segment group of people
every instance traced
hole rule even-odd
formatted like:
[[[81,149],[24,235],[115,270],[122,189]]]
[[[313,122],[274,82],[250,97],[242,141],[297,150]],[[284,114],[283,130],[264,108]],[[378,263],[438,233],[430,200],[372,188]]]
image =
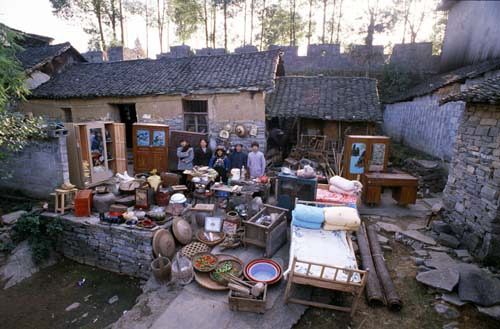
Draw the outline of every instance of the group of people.
[[[257,178],[263,176],[265,172],[266,163],[264,155],[259,149],[259,145],[256,141],[251,144],[251,152],[247,154],[243,149],[243,144],[237,144],[233,151],[228,154],[223,146],[218,146],[213,154],[211,150],[208,146],[208,142],[204,139],[201,139],[198,146],[194,148],[185,140],[181,141],[180,145],[177,149],[178,165],[178,170],[182,171],[191,169],[195,166],[208,166],[216,170],[223,182],[227,182],[228,174],[232,169],[239,169],[246,168],[251,178]]]

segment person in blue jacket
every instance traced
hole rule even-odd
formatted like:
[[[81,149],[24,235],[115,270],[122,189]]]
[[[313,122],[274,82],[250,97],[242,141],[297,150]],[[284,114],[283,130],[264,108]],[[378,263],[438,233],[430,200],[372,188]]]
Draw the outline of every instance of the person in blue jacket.
[[[212,168],[217,171],[222,182],[227,183],[227,172],[229,171],[230,167],[230,163],[229,159],[226,154],[224,147],[220,146],[218,146],[214,154],[210,160],[209,165],[210,168]]]
[[[236,145],[233,152],[231,153],[229,157],[230,161],[230,169],[236,168],[237,169],[242,169],[242,167],[247,166],[247,153],[243,151],[243,146],[241,143],[237,144]]]

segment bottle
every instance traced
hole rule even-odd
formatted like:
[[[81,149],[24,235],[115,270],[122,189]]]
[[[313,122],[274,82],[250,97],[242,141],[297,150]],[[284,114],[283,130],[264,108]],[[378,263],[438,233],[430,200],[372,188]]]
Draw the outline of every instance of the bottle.
[[[245,180],[246,178],[246,171],[245,166],[242,166],[241,172],[240,174],[240,178],[241,180]]]

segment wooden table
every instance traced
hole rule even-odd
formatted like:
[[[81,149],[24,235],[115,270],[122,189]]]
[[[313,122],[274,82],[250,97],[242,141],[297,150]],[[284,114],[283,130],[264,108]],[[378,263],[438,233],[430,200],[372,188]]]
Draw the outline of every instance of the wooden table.
[[[417,178],[405,173],[366,173],[361,176],[363,187],[363,201],[370,205],[379,205],[381,201],[381,191],[383,187],[388,187],[392,189],[392,198],[400,205],[415,204],[416,200],[418,184]]]

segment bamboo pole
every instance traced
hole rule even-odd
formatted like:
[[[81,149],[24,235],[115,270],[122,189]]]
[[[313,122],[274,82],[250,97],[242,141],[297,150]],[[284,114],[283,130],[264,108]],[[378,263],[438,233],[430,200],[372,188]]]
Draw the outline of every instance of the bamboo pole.
[[[362,265],[363,269],[368,271],[367,277],[366,290],[366,295],[368,302],[370,306],[380,306],[386,304],[386,302],[379,279],[376,272],[366,234],[364,225],[362,224],[358,231],[356,235],[359,249],[361,256]]]
[[[402,302],[396,290],[396,288],[392,280],[383,256],[383,253],[378,240],[377,233],[374,225],[369,225],[366,230],[372,254],[373,261],[379,278],[382,284],[387,302],[390,309],[394,311],[399,311],[402,307]]]

